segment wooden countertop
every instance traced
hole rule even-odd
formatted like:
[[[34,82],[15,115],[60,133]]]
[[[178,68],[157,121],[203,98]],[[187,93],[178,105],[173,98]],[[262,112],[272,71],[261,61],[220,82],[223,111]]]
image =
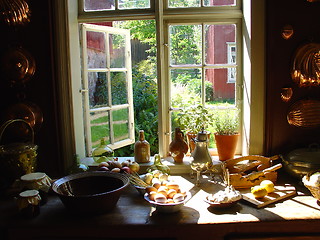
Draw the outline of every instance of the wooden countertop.
[[[253,234],[257,235],[266,233],[276,235],[301,235],[320,234],[319,226],[320,222],[320,207],[317,202],[303,186],[297,186],[297,196],[271,205],[261,209],[255,208],[245,202],[241,202],[228,209],[213,209],[203,200],[207,194],[217,190],[217,186],[205,180],[200,187],[194,186],[194,179],[190,179],[189,176],[175,176],[191,189],[192,197],[178,213],[164,214],[157,213],[143,198],[133,186],[129,185],[120,198],[116,207],[112,212],[93,217],[73,216],[66,210],[60,199],[55,196],[50,196],[48,202],[40,208],[40,215],[31,219],[24,219],[18,213],[15,202],[11,199],[0,199],[0,230],[7,239],[18,239],[23,236],[23,239],[32,239],[36,236],[42,239],[52,239],[52,237],[67,239],[72,236],[78,238],[104,237],[129,238],[136,237],[148,239],[159,237],[164,238],[187,239],[195,239],[200,236],[204,239],[223,239],[227,236],[237,236]],[[2,235],[0,231],[0,240]]]

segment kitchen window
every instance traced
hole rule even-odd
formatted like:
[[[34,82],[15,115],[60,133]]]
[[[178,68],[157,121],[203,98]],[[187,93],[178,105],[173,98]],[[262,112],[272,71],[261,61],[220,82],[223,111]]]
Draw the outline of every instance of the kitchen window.
[[[251,42],[251,8],[254,7],[263,12],[263,1],[252,2],[252,7],[250,1],[235,1],[231,0],[211,1],[166,1],[123,1],[119,0],[111,1],[100,1],[110,3],[110,5],[97,11],[89,7],[85,10],[85,1],[68,0],[67,4],[55,3],[58,9],[65,9],[68,13],[68,19],[63,18],[64,11],[57,11],[56,21],[67,28],[56,28],[60,34],[56,44],[59,46],[57,55],[61,61],[65,61],[70,68],[61,69],[59,78],[68,77],[70,85],[65,85],[61,80],[58,89],[61,98],[68,98],[73,103],[62,107],[61,120],[61,127],[67,131],[62,146],[67,155],[71,156],[72,151],[82,157],[90,154],[86,148],[85,121],[83,121],[83,102],[81,90],[83,86],[81,84],[81,61],[79,32],[83,23],[98,24],[115,21],[151,20],[155,21],[156,44],[158,109],[158,127],[159,153],[163,156],[167,156],[172,131],[171,114],[178,110],[172,106],[170,89],[172,84],[171,74],[178,69],[187,72],[191,69],[198,72],[198,79],[201,83],[201,90],[200,103],[206,105],[206,98],[203,89],[203,84],[206,80],[206,72],[224,70],[228,73],[232,69],[236,68],[236,79],[234,95],[235,99],[235,105],[242,110],[243,122],[242,135],[243,143],[240,147],[238,153],[243,154],[250,152],[259,154],[263,148],[263,133],[263,121],[261,112],[263,108],[263,87],[260,82],[263,81],[263,73],[256,73],[252,68],[252,47],[261,47],[261,43]],[[229,61],[227,56],[225,63],[213,62],[206,62],[205,55],[206,49],[205,32],[208,27],[216,27],[228,26],[235,29],[236,39],[236,46],[235,51],[236,63]],[[201,52],[196,62],[183,62],[176,64],[170,63],[170,55],[173,48],[170,49],[170,31],[178,26],[197,26],[199,31],[196,37],[199,41],[199,48]],[[256,57],[257,63],[261,63],[264,55]],[[255,82],[251,81],[253,74],[259,76]],[[253,92],[252,87],[257,91],[261,90],[259,97]],[[60,40],[64,38],[68,40],[66,45]],[[68,50],[66,54],[62,51],[63,47]],[[178,5],[184,2],[192,5]],[[252,148],[252,139],[256,144]],[[257,102],[251,100],[256,96]],[[255,127],[255,134],[251,129]],[[261,24],[257,29],[261,30]],[[66,95],[72,91],[72,95]],[[66,110],[72,110],[72,114]],[[68,128],[64,125],[72,127]]]

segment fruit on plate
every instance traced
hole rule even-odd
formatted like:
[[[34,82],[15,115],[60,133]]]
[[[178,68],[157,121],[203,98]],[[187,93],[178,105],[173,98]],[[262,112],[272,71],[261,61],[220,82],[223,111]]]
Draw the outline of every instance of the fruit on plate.
[[[113,158],[113,160],[103,161],[99,163],[98,167],[98,171],[109,171],[121,173],[130,173],[128,174],[135,172],[139,170],[140,166],[139,164],[133,161],[133,162],[130,160],[126,160],[122,162],[118,161],[118,158]]]
[[[261,198],[265,197],[268,193],[265,187],[263,186],[257,185],[252,187],[251,188],[251,192],[255,198]]]
[[[144,180],[148,185],[152,185],[155,182],[160,182],[167,181],[170,174],[162,172],[161,170],[156,169],[154,170],[149,172],[145,174],[144,179]]]

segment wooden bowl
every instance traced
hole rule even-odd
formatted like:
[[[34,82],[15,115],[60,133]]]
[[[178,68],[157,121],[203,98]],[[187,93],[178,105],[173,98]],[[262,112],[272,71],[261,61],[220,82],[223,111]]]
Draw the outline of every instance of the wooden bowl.
[[[81,214],[101,214],[113,210],[117,203],[123,190],[129,185],[129,178],[122,174],[110,172],[96,171],[90,171],[88,172],[79,173],[66,176],[55,181],[52,185],[52,189],[59,197],[67,209],[74,213]]]

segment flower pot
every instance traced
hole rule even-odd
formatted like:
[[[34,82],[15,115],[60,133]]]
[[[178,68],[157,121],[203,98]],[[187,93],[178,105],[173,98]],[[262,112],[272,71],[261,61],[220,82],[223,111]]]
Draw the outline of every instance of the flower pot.
[[[240,134],[226,135],[221,135],[215,134],[215,137],[216,143],[219,159],[221,161],[223,161],[234,158],[235,153],[238,141]]]

